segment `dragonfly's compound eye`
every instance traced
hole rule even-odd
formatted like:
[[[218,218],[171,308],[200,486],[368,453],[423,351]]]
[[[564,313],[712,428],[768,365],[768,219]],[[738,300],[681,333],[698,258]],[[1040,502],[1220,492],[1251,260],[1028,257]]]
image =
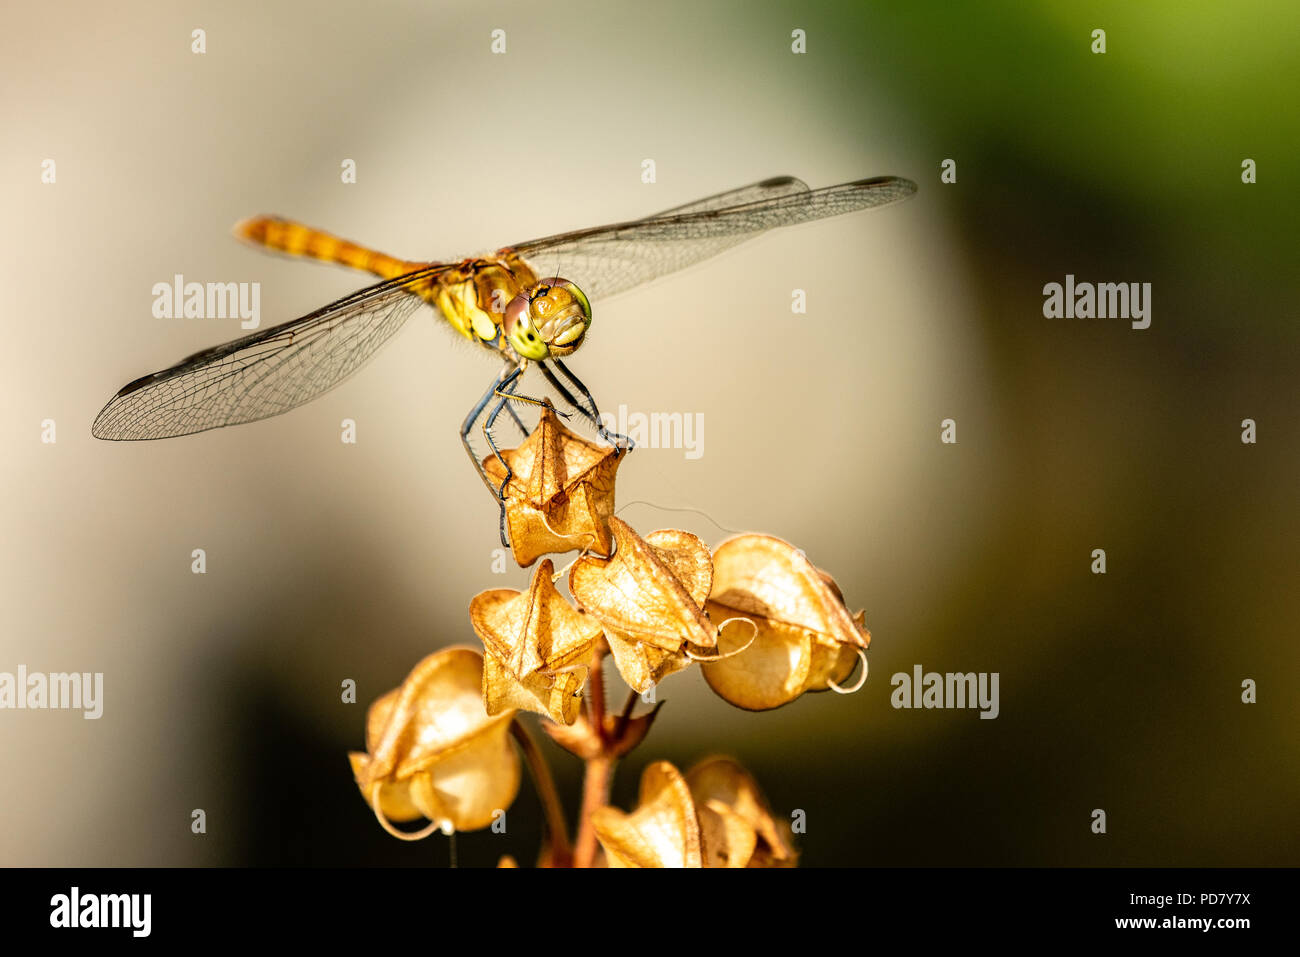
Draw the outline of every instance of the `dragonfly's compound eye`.
[[[504,333],[516,353],[524,358],[538,360],[546,358],[548,354],[548,348],[538,331],[533,319],[533,305],[529,290],[514,297],[506,308],[502,325]]]

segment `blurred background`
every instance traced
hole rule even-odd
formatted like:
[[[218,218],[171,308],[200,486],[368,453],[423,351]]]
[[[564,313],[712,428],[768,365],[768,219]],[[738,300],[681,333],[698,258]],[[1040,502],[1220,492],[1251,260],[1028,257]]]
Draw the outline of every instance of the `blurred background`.
[[[568,229],[633,218],[781,173],[821,186],[888,173],[920,183],[910,203],[772,233],[701,266],[596,306],[591,338],[572,363],[605,409],[704,415],[704,455],[643,448],[620,467],[619,502],[697,509],[710,517],[631,504],[619,514],[642,531],[683,526],[716,544],[730,527],[781,535],[834,575],[873,633],[870,680],[856,696],[808,695],[773,713],[744,714],[710,693],[697,669],[666,680],[653,734],[620,770],[614,800],[630,808],[645,763],[731,753],[754,771],[777,812],[806,811],[806,865],[1300,865],[1296,620],[1300,550],[1296,237],[1300,15],[1291,3],[1185,4],[567,3],[349,4],[296,2],[11,8],[0,31],[4,306],[0,670],[104,672],[104,713],[0,711],[0,865],[446,864],[444,838],[403,846],[380,831],[353,785],[346,752],[363,747],[364,707],[437,647],[475,643],[466,608],[481,589],[526,586],[529,571],[492,572],[497,513],[459,447],[456,428],[497,367],[423,314],[351,380],[313,403],[266,422],[155,443],[103,443],[88,433],[97,410],[127,381],[242,333],[237,320],[154,319],[152,285],[170,280],[260,282],[263,327],[303,314],[371,281],[345,270],[263,256],[230,238],[237,219],[278,212],[406,258],[455,258]],[[891,708],[891,674],[924,670],[1000,673],[1001,715]],[[1078,280],[1152,283],[1152,324],[1043,318],[1043,284]],[[527,783],[502,834],[460,836],[462,866],[533,857],[539,814]],[[547,744],[562,791],[576,810],[578,764]],[[191,809],[207,811],[207,834],[190,834]],[[1108,834],[1090,833],[1092,809],[1107,810]],[[357,445],[339,442],[342,419],[357,421]],[[1258,444],[1240,442],[1242,419],[1258,422]],[[207,574],[190,573],[192,549],[207,550]],[[356,679],[359,703],[340,703],[343,679]],[[957,421],[957,445],[938,440],[944,418]],[[1091,574],[1092,549],[1107,550],[1107,574]],[[792,289],[807,291],[807,314],[791,313]],[[1258,682],[1258,704],[1240,703],[1246,678]],[[57,443],[41,443],[42,420],[56,421]],[[506,31],[507,53],[490,53],[494,29]],[[806,31],[807,53],[791,53],[793,29]],[[1258,183],[1241,183],[1244,159],[1256,161]],[[56,160],[57,183],[41,183],[43,160]],[[956,183],[939,181],[943,160],[956,160]]]

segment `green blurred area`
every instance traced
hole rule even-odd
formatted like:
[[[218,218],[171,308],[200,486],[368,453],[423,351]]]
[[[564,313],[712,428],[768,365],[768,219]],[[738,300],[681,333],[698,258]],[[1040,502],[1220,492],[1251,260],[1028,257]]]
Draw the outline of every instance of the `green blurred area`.
[[[809,24],[815,43],[832,48],[818,60],[829,101],[863,83],[885,92],[897,110],[911,118],[916,151],[959,159],[959,181],[979,187],[957,190],[953,201],[968,218],[998,221],[1018,206],[1033,218],[1043,240],[1090,250],[1095,240],[1146,253],[1152,265],[1204,267],[1179,274],[1185,295],[1208,306],[1188,318],[1206,324],[1234,320],[1292,335],[1290,303],[1264,300],[1247,315],[1217,313],[1239,307],[1242,290],[1274,287],[1295,270],[1300,162],[1300,6],[1288,3],[1115,3],[841,4],[821,9]],[[1257,184],[1242,184],[1242,161],[1257,163]],[[1094,29],[1105,30],[1105,54],[1092,52]]]

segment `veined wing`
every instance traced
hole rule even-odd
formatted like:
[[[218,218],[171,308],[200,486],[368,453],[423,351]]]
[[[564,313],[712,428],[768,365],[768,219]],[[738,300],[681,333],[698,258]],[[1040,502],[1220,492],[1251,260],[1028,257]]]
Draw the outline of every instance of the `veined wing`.
[[[376,352],[423,302],[417,291],[450,266],[439,264],[367,287],[305,316],[198,353],[165,370],[138,379],[125,386],[107,404],[92,423],[92,434],[104,440],[139,440],[172,437],[275,416],[303,404],[339,384]]]
[[[659,219],[670,216],[724,209],[811,192],[810,187],[800,179],[788,175],[772,178],[666,210],[644,219]]]
[[[813,190],[793,177],[779,177],[709,198],[640,220],[586,229],[515,245],[506,249],[525,258],[539,275],[558,274],[573,281],[596,301],[702,261],[767,230],[902,201],[917,191],[916,183],[896,177],[879,177]]]

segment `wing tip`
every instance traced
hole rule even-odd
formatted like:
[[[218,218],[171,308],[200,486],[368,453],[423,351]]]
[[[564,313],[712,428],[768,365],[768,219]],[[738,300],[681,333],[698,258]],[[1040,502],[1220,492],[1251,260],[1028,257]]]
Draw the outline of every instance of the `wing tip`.
[[[163,373],[153,373],[134,380],[121,388],[105,405],[96,416],[91,426],[91,437],[107,441],[125,441],[136,440],[145,437],[122,430],[119,413],[122,401],[145,386],[163,376]]]
[[[120,437],[112,432],[107,426],[105,419],[107,413],[112,404],[111,402],[108,406],[97,415],[91,426],[90,432],[93,438],[108,441],[118,441]]]
[[[94,438],[107,441],[119,441],[130,438],[115,427],[112,421],[123,392],[118,392],[98,413],[91,425],[91,434]]]

